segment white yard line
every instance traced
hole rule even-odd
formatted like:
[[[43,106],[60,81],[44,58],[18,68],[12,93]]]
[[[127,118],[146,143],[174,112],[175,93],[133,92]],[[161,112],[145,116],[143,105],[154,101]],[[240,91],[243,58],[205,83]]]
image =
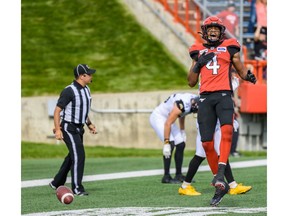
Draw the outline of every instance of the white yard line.
[[[158,169],[154,170],[138,171],[123,172],[107,174],[89,175],[83,177],[83,182],[106,180],[118,179],[136,177],[149,176],[162,175],[163,173],[163,169]],[[263,166],[267,166],[267,161],[268,160],[265,159],[261,160],[246,161],[238,162],[234,162],[230,163],[232,168],[241,168],[250,167]],[[30,180],[20,182],[21,183],[21,188],[33,187],[40,186],[47,186],[52,179],[52,178],[48,179]],[[206,166],[200,166],[198,170],[198,172],[207,171],[211,170],[210,169],[208,165],[204,165]],[[67,179],[67,183],[71,183],[71,179],[69,176]],[[188,168],[186,166],[184,169],[183,167],[183,172],[187,172]],[[175,169],[171,169],[171,174],[175,174]]]
[[[118,208],[99,208],[76,210],[69,210],[63,211],[45,212],[37,213],[25,214],[25,216],[65,216],[63,215],[76,216],[82,215],[89,216],[128,216],[126,215],[135,216],[153,216],[172,215],[177,216],[175,215],[188,216],[196,216],[219,215],[223,215],[231,213],[245,215],[250,215],[262,213],[267,215],[267,208],[265,207],[252,208],[232,207],[190,207],[192,208],[186,207],[120,207]]]

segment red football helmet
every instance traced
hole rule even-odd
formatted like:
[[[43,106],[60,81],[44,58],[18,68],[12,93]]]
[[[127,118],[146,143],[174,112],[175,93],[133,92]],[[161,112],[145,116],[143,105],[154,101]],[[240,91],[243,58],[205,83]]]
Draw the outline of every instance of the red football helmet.
[[[224,26],[222,22],[218,17],[214,16],[209,16],[211,17],[206,18],[201,26],[202,32],[202,38],[210,43],[214,43],[223,41],[225,36],[225,31],[226,27]],[[219,39],[215,41],[215,40],[211,41],[208,37],[207,29],[213,26],[217,27],[221,30],[220,31]]]

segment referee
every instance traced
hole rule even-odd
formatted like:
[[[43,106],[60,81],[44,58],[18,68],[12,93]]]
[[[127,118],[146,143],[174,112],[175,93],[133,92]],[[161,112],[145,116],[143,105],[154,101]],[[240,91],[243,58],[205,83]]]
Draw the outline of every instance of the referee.
[[[96,134],[96,127],[91,122],[88,116],[91,104],[91,99],[90,90],[87,85],[92,82],[92,76],[96,71],[95,69],[91,69],[87,64],[79,64],[74,69],[75,80],[61,92],[61,93],[54,111],[54,127],[55,138],[58,140],[63,140],[68,148],[68,154],[65,158],[58,172],[49,184],[51,188],[56,189],[60,186],[65,184],[68,172],[71,171],[71,177],[72,189],[74,194],[80,196],[88,195],[83,186],[82,183],[85,161],[85,152],[83,143],[84,125],[86,124],[92,134]]]

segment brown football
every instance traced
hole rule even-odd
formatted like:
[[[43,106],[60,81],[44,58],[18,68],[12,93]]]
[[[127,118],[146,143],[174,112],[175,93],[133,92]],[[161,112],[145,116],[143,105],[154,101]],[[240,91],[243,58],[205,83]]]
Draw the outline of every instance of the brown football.
[[[74,201],[74,196],[72,191],[69,187],[65,186],[59,186],[56,191],[56,195],[59,201],[64,204],[68,204],[72,203],[73,199]]]

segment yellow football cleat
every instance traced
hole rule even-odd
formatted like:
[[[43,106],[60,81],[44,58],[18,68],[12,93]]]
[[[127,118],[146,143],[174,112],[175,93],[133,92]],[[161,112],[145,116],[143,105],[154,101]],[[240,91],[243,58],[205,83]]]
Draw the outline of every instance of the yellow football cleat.
[[[252,188],[252,186],[243,186],[241,182],[240,184],[236,185],[238,186],[234,188],[230,188],[229,192],[227,193],[231,195],[243,194],[251,190]]]
[[[178,192],[180,195],[184,195],[193,196],[201,195],[201,193],[196,191],[196,190],[193,186],[189,185],[184,189],[181,187],[179,188]]]

